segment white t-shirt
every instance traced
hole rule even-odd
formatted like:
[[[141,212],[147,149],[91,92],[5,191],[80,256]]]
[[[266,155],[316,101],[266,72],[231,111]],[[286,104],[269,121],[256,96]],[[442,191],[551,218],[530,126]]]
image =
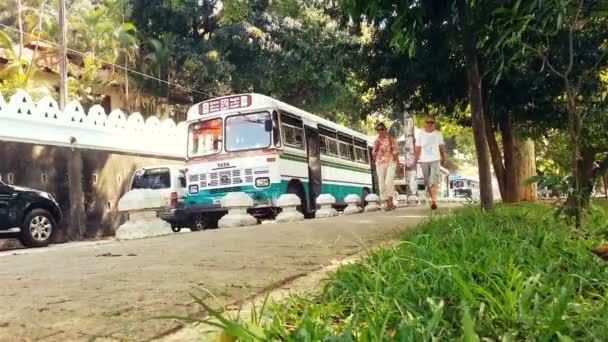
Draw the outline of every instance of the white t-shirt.
[[[439,131],[435,130],[429,133],[424,130],[420,130],[417,134],[415,143],[416,147],[420,147],[421,151],[419,159],[419,162],[427,162],[440,161],[441,159],[440,151],[439,146],[444,144],[442,133]]]

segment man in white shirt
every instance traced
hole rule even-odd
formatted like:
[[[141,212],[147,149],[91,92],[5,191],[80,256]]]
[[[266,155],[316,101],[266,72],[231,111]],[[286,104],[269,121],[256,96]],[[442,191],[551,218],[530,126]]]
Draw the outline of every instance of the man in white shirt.
[[[435,129],[435,119],[429,115],[425,120],[425,128],[417,133],[415,144],[415,158],[417,163],[420,163],[423,173],[424,181],[431,198],[431,210],[437,210],[436,198],[437,188],[441,180],[440,166],[446,159],[446,150],[442,134],[441,132]]]

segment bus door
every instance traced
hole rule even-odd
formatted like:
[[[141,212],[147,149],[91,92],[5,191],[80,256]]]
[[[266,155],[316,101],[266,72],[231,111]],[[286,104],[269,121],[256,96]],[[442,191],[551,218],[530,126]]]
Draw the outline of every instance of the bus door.
[[[322,182],[322,176],[320,152],[320,139],[318,130],[316,128],[309,126],[305,126],[305,131],[307,151],[309,175],[309,195],[311,212],[316,209],[316,198],[321,194]]]

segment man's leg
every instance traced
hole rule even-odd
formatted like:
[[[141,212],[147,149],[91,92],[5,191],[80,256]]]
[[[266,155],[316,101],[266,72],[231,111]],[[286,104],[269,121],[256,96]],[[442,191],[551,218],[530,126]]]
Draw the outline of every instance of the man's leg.
[[[441,175],[440,174],[440,161],[429,163],[430,168],[429,177],[429,184],[430,182],[429,190],[431,198],[431,203],[432,201],[431,207],[433,210],[437,209],[436,200],[437,202],[437,190],[440,180]]]
[[[427,162],[422,162],[420,164],[423,175],[423,182],[425,186],[425,190],[427,194],[426,198],[427,204],[428,202],[428,195],[430,195],[430,164]]]

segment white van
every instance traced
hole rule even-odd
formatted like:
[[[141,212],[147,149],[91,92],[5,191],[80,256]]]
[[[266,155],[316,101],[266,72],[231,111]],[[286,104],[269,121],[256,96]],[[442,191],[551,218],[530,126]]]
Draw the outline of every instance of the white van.
[[[166,209],[181,207],[184,205],[187,191],[186,186],[186,171],[184,166],[168,165],[151,165],[139,169],[134,172],[130,190],[143,189],[153,190],[157,191],[159,196],[166,199]],[[171,210],[162,210],[161,218],[173,225],[177,219],[167,215]]]

